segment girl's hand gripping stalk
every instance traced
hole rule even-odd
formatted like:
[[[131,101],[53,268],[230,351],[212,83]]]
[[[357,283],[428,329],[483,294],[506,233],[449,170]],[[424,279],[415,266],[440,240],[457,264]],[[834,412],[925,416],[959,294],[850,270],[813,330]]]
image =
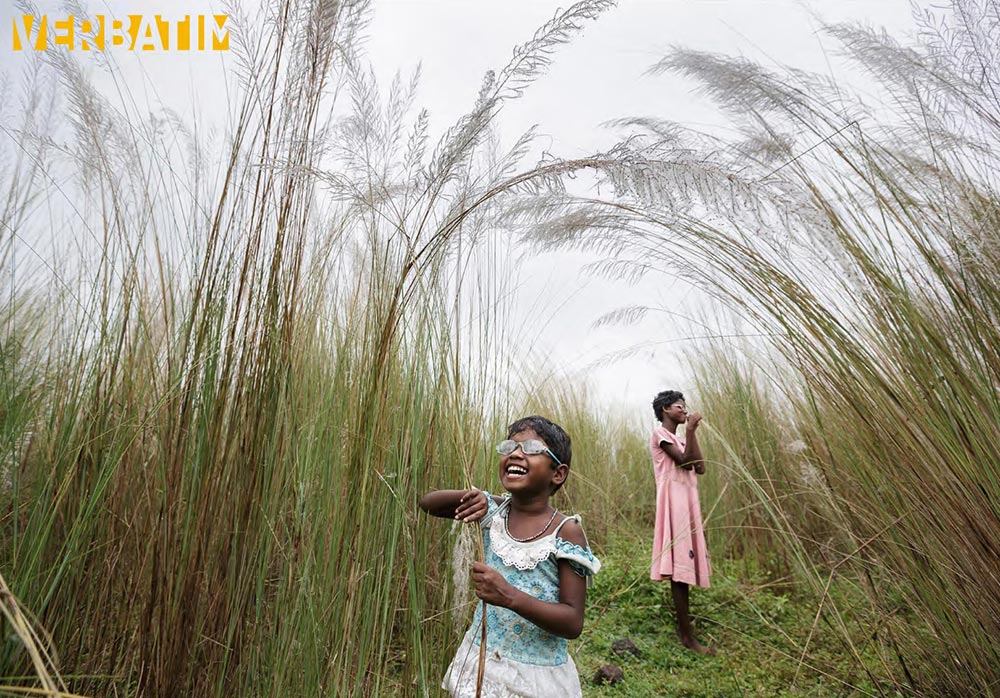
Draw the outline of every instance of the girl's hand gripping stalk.
[[[502,607],[510,607],[512,602],[514,589],[498,571],[483,562],[474,562],[473,567],[473,580],[477,597],[489,604]]]
[[[472,489],[465,492],[461,497],[458,505],[455,510],[455,519],[464,523],[472,523],[480,520],[488,512],[488,503],[485,494],[481,491],[476,489]]]

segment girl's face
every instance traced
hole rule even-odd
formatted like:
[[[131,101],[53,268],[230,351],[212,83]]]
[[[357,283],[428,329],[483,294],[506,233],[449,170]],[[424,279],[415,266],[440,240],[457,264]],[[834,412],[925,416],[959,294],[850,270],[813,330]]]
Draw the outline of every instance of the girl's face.
[[[686,405],[683,400],[679,400],[662,409],[664,420],[670,420],[677,424],[681,424],[686,422],[688,413]]]
[[[555,485],[565,481],[566,471],[565,465],[557,467],[555,461],[545,452],[527,455],[519,445],[513,452],[500,458],[499,471],[501,483],[506,490],[512,493],[532,494],[541,492],[550,493]],[[531,429],[527,429],[508,437],[519,444],[529,440],[545,441]]]

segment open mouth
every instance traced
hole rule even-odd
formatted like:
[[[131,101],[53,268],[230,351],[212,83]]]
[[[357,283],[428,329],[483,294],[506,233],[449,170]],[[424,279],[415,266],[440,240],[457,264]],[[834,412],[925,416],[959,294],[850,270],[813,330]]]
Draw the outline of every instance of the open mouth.
[[[519,465],[509,465],[506,469],[506,475],[510,478],[517,478],[525,476],[528,474],[528,470],[524,467]]]

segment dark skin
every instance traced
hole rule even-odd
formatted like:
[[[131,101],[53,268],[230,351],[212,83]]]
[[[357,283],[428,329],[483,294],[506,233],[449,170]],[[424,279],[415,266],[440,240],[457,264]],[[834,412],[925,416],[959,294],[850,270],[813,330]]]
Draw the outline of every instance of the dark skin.
[[[577,638],[582,631],[586,596],[586,581],[574,571],[567,561],[559,560],[558,567],[560,593],[558,602],[544,602],[512,586],[499,571],[481,562],[474,563],[472,574],[477,597],[492,605],[508,608],[549,633],[569,639]],[[526,455],[520,447],[512,453],[501,457],[499,465],[501,483],[512,497],[508,514],[508,530],[514,538],[543,537],[551,533],[566,517],[558,513],[552,518],[553,510],[548,501],[555,488],[565,482],[569,472],[568,465],[557,465],[547,453]],[[429,492],[420,501],[421,508],[432,515],[459,520],[465,523],[475,523],[485,515],[488,505],[485,494],[478,490],[441,490]],[[587,544],[582,529],[576,521],[569,521],[560,529],[559,537],[582,547]],[[543,441],[533,430],[529,429],[510,436],[516,441],[521,442],[530,439]],[[518,469],[526,470],[525,474],[516,473]],[[512,466],[516,472],[507,472]]]
[[[676,444],[661,439],[659,445],[674,462],[676,466],[688,470],[694,470],[697,475],[705,474],[705,465],[697,437],[697,430],[702,418],[700,413],[688,413],[684,400],[679,400],[662,409],[661,425],[671,433],[676,433],[680,424],[687,423],[685,434],[686,442],[683,452]],[[715,651],[699,644],[695,638],[689,610],[689,585],[671,580],[671,592],[677,618],[678,634],[683,646],[701,654],[714,655]]]
[[[676,433],[680,424],[688,423],[685,434],[686,442],[683,452],[676,444],[662,440],[659,445],[674,462],[677,466],[687,470],[693,470],[700,475],[705,474],[705,466],[697,436],[697,430],[703,416],[697,412],[689,414],[683,400],[679,400],[662,409],[661,425],[671,433]]]

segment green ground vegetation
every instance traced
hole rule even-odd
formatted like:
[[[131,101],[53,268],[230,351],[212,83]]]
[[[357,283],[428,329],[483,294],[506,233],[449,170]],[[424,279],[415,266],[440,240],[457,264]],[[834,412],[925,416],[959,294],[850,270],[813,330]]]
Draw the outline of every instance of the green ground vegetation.
[[[676,639],[669,586],[648,579],[649,537],[633,534],[611,536],[602,550],[604,565],[598,583],[589,595],[585,632],[571,649],[581,675],[585,697],[618,696],[633,698],[735,698],[740,697],[880,695],[878,686],[864,666],[880,672],[878,655],[862,650],[864,665],[860,666],[838,632],[833,632],[815,596],[777,578],[754,561],[714,558],[710,589],[692,588],[692,611],[700,638],[718,652],[715,656],[703,656],[684,649]],[[845,579],[831,586],[831,603],[858,611],[847,616],[858,646],[864,648],[866,638],[871,637],[871,618],[864,614],[865,600]],[[623,669],[624,679],[620,683],[597,685],[592,681],[598,667],[611,663]],[[622,638],[632,639],[641,656],[616,654],[611,645]]]

